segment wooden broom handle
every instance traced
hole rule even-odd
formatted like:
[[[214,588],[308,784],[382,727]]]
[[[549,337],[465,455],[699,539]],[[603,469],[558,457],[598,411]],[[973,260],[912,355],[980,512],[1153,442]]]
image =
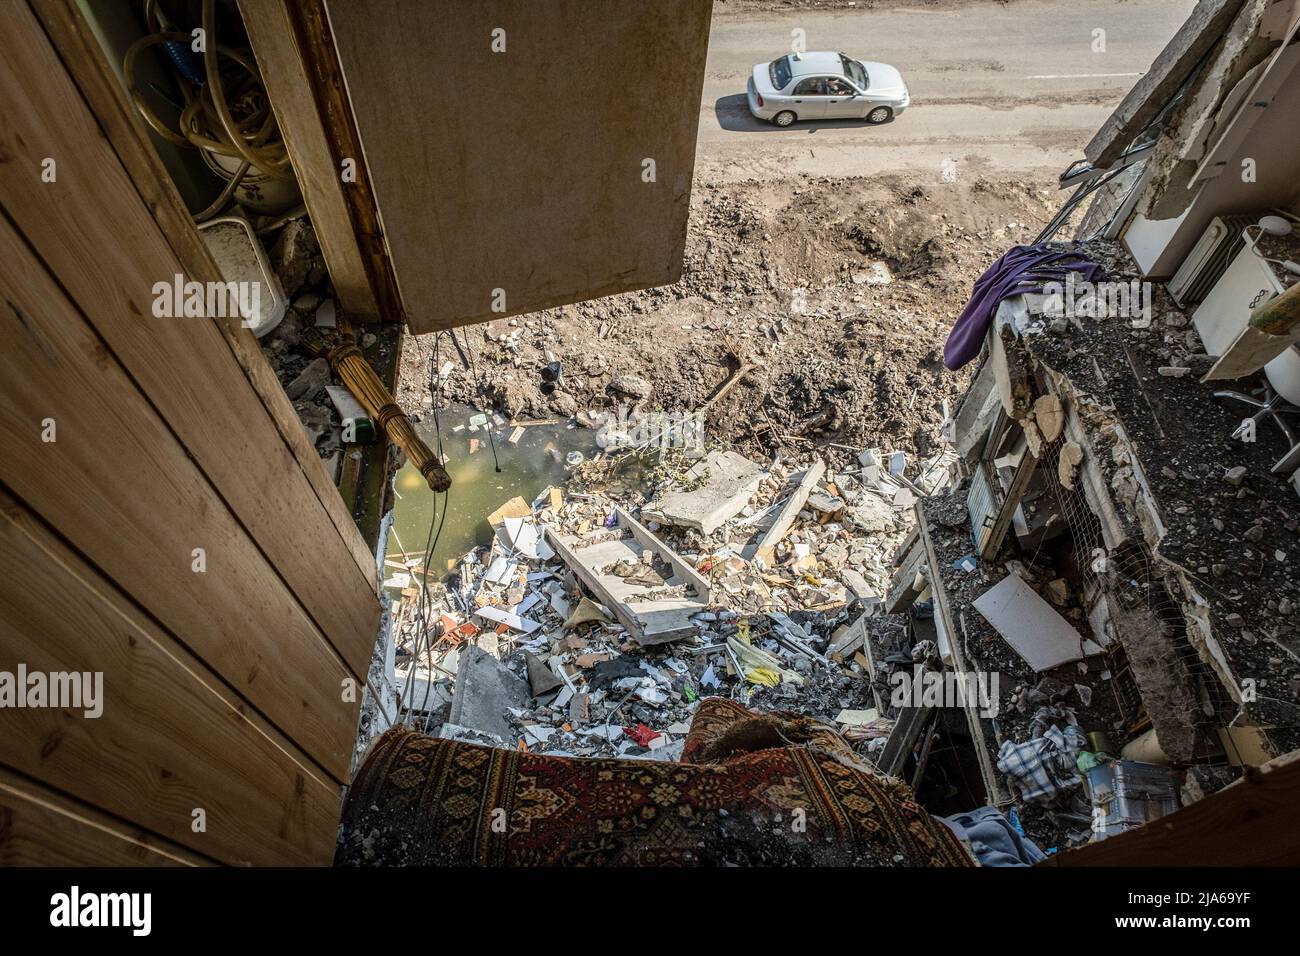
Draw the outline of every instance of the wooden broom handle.
[[[392,441],[403,451],[424,477],[433,492],[446,492],[451,484],[451,478],[424,441],[418,435],[411,421],[397,404],[354,342],[349,342],[329,350],[328,359],[333,369]]]

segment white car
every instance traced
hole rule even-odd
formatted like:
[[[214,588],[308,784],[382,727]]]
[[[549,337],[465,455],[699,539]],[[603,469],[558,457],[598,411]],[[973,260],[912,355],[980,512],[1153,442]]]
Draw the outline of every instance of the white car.
[[[748,106],[755,117],[785,128],[798,120],[861,119],[874,124],[884,123],[901,114],[910,104],[909,91],[898,70],[884,63],[856,60],[842,53],[828,52],[795,52],[770,62],[755,65],[748,82]]]

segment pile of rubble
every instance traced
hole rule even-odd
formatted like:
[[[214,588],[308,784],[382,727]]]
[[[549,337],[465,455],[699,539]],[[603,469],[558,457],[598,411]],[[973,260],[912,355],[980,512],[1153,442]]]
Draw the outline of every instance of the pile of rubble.
[[[340,311],[311,222],[306,217],[288,221],[269,248],[269,262],[289,303],[281,320],[260,339],[260,344],[294,408],[311,443],[325,463],[329,474],[337,479],[345,444],[345,428],[351,423],[351,442],[368,443],[378,438],[374,425],[348,389],[336,378],[326,357],[312,353],[304,344],[304,333],[310,329],[333,330],[339,327]],[[389,363],[395,360],[398,337],[394,328],[375,325],[375,331],[361,330],[357,335],[358,343],[371,363]]]
[[[558,755],[678,758],[698,699],[728,695],[757,710],[786,710],[837,722],[861,748],[888,734],[889,719],[877,708],[865,635],[889,583],[889,561],[912,525],[915,498],[947,486],[952,458],[950,451],[919,463],[869,448],[850,469],[830,471],[821,459],[757,464],[733,452],[665,453],[658,461],[649,490],[605,480],[638,453],[609,450],[576,467],[566,489],[549,487],[531,502],[512,498],[487,519],[495,532],[490,545],[471,550],[445,580],[417,556],[387,563],[394,573],[384,584],[402,595],[394,614],[396,654],[393,681],[400,712],[413,725],[448,738]]]
[[[953,302],[961,301],[988,262],[1014,241],[1028,241],[1056,208],[1054,192],[1022,183],[976,179],[940,184],[908,177],[881,176],[868,179],[814,178],[795,182],[723,184],[699,181],[693,189],[683,276],[677,283],[487,322],[455,333],[475,371],[451,375],[439,384],[441,398],[458,403],[488,403],[508,417],[528,419],[575,415],[575,410],[630,400],[671,412],[697,409],[712,399],[710,435],[757,460],[789,448],[839,464],[870,444],[927,458],[939,449],[939,407],[963,391],[966,375],[946,372],[940,359]],[[452,352],[446,335],[413,336],[403,345],[397,399],[408,411],[432,410],[427,368]],[[743,368],[743,378],[723,396],[718,393]]]

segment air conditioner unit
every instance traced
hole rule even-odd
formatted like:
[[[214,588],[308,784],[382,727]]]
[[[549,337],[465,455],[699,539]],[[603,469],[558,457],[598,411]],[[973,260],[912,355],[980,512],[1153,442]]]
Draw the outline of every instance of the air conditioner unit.
[[[1167,285],[1170,295],[1179,306],[1185,308],[1201,302],[1245,244],[1243,228],[1258,221],[1258,216],[1239,214],[1214,218]]]

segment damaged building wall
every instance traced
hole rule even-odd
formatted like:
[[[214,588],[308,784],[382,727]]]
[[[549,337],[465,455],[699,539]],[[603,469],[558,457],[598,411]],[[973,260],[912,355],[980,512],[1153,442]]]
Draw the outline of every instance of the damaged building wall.
[[[1220,43],[1211,52],[1147,161],[1148,180],[1126,239],[1150,276],[1170,276],[1215,215],[1240,212],[1262,213],[1271,208],[1300,209],[1300,133],[1293,121],[1300,108],[1299,47],[1292,41],[1300,6],[1293,0],[1252,0],[1244,4]],[[1269,91],[1257,93],[1254,86],[1266,69],[1275,74]]]
[[[1187,189],[1197,166],[1209,147],[1216,123],[1228,118],[1220,114],[1234,105],[1232,92],[1272,51],[1279,41],[1259,34],[1266,10],[1276,4],[1291,6],[1291,0],[1247,0],[1167,127],[1162,133],[1156,151],[1148,164],[1154,172],[1147,193],[1139,203],[1139,211],[1153,219],[1166,219],[1179,215],[1193,197]]]
[[[1212,366],[1196,327],[1161,286],[1143,288],[1141,300],[1100,306],[1105,290],[1091,287],[1066,310],[1050,295],[1032,291],[1005,299],[988,320],[986,364],[974,381],[991,371],[998,381],[974,386],[957,411],[963,433],[954,436],[969,483],[952,495],[967,505],[963,510],[927,499],[918,504],[934,542],[925,575],[929,588],[919,592],[905,560],[894,583],[901,602],[932,600],[951,642],[958,634],[966,671],[999,671],[1015,683],[999,708],[997,741],[976,739],[1007,777],[1025,828],[1036,838],[1080,839],[1066,824],[1073,794],[1096,789],[1065,768],[1047,789],[1019,763],[1066,749],[1088,756],[1108,743],[1080,740],[1078,731],[1108,730],[1113,751],[1166,784],[1169,767],[1189,781],[1188,800],[1199,799],[1201,782],[1230,778],[1296,746],[1300,724],[1294,585],[1289,569],[1298,525],[1290,482],[1270,474],[1282,434],[1261,435],[1257,443],[1235,440],[1236,410],[1196,376]],[[1109,286],[1135,289],[1136,265],[1115,243],[1093,241],[1058,245],[1098,267]],[[1059,616],[1077,630],[1086,667],[1053,669],[1048,635],[1060,629]],[[1021,615],[1042,623],[1026,627],[998,613],[999,605],[1028,585]],[[1105,647],[1102,655],[1087,650],[1089,635]],[[1002,398],[989,411],[986,394]]]

